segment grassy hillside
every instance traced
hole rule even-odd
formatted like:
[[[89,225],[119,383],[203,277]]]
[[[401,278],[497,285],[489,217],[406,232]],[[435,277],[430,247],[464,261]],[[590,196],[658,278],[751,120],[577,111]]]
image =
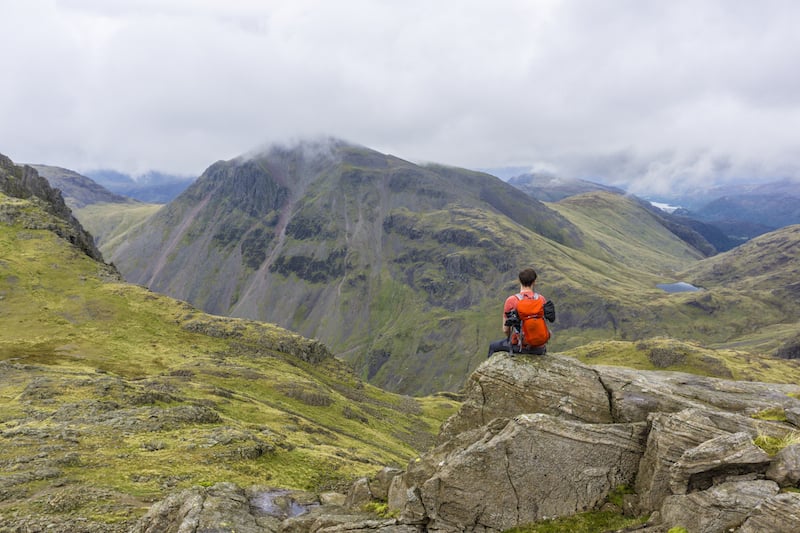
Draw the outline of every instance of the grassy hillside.
[[[621,366],[643,370],[668,370],[721,378],[748,381],[757,381],[773,383],[800,383],[800,360],[783,360],[754,355],[749,351],[728,347],[710,348],[699,343],[661,337],[632,341],[598,341],[569,350],[565,353],[591,365],[602,365]]]
[[[83,530],[118,531],[142,513],[147,505],[177,488],[220,481],[318,490],[332,487],[388,464],[402,464],[429,444],[441,421],[455,409],[453,401],[436,397],[414,399],[384,392],[360,381],[322,345],[267,324],[207,315],[186,304],[119,281],[114,273],[44,227],[59,223],[33,201],[0,195],[0,375],[0,466],[3,472],[0,524],[14,524],[32,517],[46,525],[49,516],[77,522]]]
[[[793,225],[759,236],[732,250],[691,266],[682,275],[694,283],[706,287],[716,287],[723,286],[743,290],[761,290],[788,291],[787,298],[799,299],[800,295],[800,225]]]
[[[74,210],[76,216],[84,227],[94,236],[104,257],[112,257],[115,249],[124,242],[124,235],[146,221],[150,217],[158,211],[164,205],[133,202],[124,204],[100,202],[88,205]]]
[[[645,210],[634,200],[608,192],[594,192],[570,197],[550,206],[568,219],[584,233],[582,251],[611,264],[619,263],[633,269],[669,277],[703,257],[698,251],[689,247],[663,226],[658,219]]]

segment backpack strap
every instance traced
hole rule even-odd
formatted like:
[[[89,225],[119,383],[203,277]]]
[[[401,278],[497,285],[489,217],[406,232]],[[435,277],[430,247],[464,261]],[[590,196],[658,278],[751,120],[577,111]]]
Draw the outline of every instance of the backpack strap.
[[[518,293],[515,295],[517,299],[521,301],[522,300],[526,297],[526,294],[531,294],[529,293]],[[540,296],[537,292],[533,292],[531,297],[529,299],[537,300]]]

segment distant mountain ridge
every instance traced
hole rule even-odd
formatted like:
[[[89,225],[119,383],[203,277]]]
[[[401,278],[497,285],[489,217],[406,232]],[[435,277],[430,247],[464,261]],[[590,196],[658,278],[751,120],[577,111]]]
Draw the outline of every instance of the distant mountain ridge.
[[[552,174],[534,173],[526,173],[509,178],[508,183],[518,188],[527,194],[541,201],[550,202],[558,201],[568,197],[588,192],[596,192],[601,191],[624,195],[625,191],[616,187],[608,186],[580,179],[559,177]]]
[[[698,190],[689,195],[678,194],[664,199],[683,207],[674,214],[700,221],[718,228],[729,238],[737,244],[757,236],[787,226],[800,223],[800,181],[784,179],[767,183],[745,184],[736,184],[714,187],[707,190]]]
[[[147,173],[135,179],[129,175],[111,169],[86,171],[86,175],[102,186],[118,194],[147,203],[167,203],[175,198],[195,181],[193,177],[176,175],[153,171]]]
[[[533,198],[548,202],[555,202],[582,194],[593,192],[603,192],[620,195],[628,195],[623,189],[579,179],[561,178],[551,174],[538,174],[528,173],[511,178],[508,182]],[[719,228],[691,218],[678,216],[653,207],[650,202],[640,200],[642,207],[651,211],[661,222],[668,229],[678,237],[697,249],[707,256],[729,249],[741,242],[730,239]]]
[[[117,203],[121,204],[134,202],[131,198],[114,193],[91,179],[76,172],[63,168],[46,165],[31,165],[43,178],[47,179],[52,187],[60,190],[70,208],[77,209],[96,203]]]
[[[674,212],[663,212],[662,218],[666,227],[670,228],[675,234],[703,250],[706,255],[729,250],[753,237],[790,225],[800,223],[800,181],[784,180],[769,183],[724,185],[704,189],[699,187],[690,194],[684,193],[657,196],[660,199],[679,206]],[[585,180],[564,178],[544,173],[526,173],[509,179],[509,183],[538,200],[552,202],[587,192],[598,191],[626,194],[624,190]]]

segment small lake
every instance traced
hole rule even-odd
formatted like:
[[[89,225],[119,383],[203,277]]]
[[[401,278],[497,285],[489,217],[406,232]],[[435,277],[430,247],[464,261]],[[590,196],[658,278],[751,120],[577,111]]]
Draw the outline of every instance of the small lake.
[[[693,292],[703,290],[695,286],[685,282],[675,282],[677,283],[661,284],[657,284],[657,288],[661,289],[668,293]]]

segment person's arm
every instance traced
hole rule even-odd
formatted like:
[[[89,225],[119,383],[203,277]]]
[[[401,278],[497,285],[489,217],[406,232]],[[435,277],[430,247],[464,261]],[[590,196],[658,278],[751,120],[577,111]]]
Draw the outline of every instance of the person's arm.
[[[550,322],[554,322],[556,317],[555,308],[553,302],[548,300],[543,307],[543,313],[545,318]]]
[[[504,335],[508,336],[511,332],[511,328],[505,325],[507,318],[506,313],[511,310],[516,308],[516,296],[512,295],[513,296],[508,297],[504,304],[503,314],[502,319],[502,327]]]

